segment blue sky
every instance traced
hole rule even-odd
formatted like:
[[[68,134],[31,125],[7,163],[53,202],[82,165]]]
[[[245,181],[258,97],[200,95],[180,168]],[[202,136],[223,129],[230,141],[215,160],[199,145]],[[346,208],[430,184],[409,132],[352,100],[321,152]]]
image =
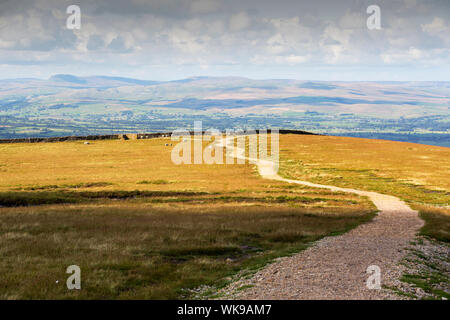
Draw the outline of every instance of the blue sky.
[[[53,74],[68,73],[81,76],[94,75],[115,75],[154,80],[169,80],[195,76],[240,76],[258,79],[285,78],[306,80],[379,81],[411,80],[450,81],[450,0],[366,0],[316,1],[290,0],[138,0],[120,1],[116,0],[76,1],[81,9],[81,30],[66,29],[66,9],[74,1],[48,0],[0,0],[0,78],[13,78],[28,77],[47,78]],[[369,30],[366,25],[368,5],[379,5],[381,12],[381,30]]]

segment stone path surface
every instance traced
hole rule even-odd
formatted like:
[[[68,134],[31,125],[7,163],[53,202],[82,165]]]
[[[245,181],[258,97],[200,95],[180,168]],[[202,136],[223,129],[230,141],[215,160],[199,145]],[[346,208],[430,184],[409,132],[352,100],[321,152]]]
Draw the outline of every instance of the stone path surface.
[[[423,225],[423,221],[418,217],[418,213],[412,209],[401,200],[393,196],[371,192],[312,183],[306,181],[286,179],[279,176],[274,168],[274,163],[268,160],[250,159],[255,162],[262,177],[268,179],[350,193],[366,196],[373,202],[380,212],[371,222],[362,225],[340,236],[328,237],[317,242],[311,247],[293,256],[280,258],[255,274],[252,278],[240,280],[224,290],[230,292],[244,285],[253,285],[248,289],[239,291],[233,298],[252,299],[398,299],[401,298],[387,290],[368,289],[366,285],[367,280],[370,275],[367,271],[368,266],[375,265],[381,269],[381,285],[390,286],[397,281],[401,274],[400,268],[396,265],[404,255],[403,249],[414,239],[418,231]],[[234,138],[228,138],[218,143],[237,158],[248,159],[245,155],[245,150],[234,147]]]

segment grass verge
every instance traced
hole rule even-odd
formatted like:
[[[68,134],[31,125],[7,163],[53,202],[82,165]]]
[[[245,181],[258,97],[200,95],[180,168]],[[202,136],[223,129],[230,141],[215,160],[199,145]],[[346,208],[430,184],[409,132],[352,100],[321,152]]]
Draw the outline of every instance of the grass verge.
[[[448,243],[450,242],[450,214],[448,213],[448,209],[432,207],[428,206],[420,205],[416,205],[413,207],[419,211],[420,217],[424,220],[425,224],[420,231],[420,235],[432,238],[436,240]]]

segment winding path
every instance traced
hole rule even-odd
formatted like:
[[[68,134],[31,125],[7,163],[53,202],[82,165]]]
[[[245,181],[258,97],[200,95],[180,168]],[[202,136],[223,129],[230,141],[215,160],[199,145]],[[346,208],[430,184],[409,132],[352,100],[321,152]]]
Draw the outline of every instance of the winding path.
[[[412,210],[408,205],[396,197],[378,193],[318,184],[299,180],[286,179],[279,176],[274,168],[274,163],[268,160],[250,159],[245,156],[245,150],[234,147],[234,137],[221,140],[218,144],[224,147],[237,158],[255,161],[259,172],[263,178],[320,188],[325,188],[333,191],[346,192],[368,197],[379,210],[379,214],[370,222],[362,225],[342,235],[334,237],[327,237],[317,242],[311,247],[293,256],[281,258],[258,272],[251,279],[241,280],[233,285],[236,287],[246,284],[254,285],[249,289],[240,292],[237,298],[250,299],[395,299],[399,297],[386,290],[367,289],[366,282],[369,275],[366,271],[369,266],[376,265],[381,268],[381,284],[389,286],[400,278],[401,272],[396,265],[404,255],[403,250],[415,236],[418,230],[423,226],[423,222],[418,216],[417,211]]]

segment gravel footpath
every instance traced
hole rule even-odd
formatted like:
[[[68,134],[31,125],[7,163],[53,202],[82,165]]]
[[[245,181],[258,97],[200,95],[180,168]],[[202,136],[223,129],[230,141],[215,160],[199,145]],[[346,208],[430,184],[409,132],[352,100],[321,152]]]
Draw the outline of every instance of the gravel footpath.
[[[402,271],[398,266],[399,261],[407,254],[404,250],[415,237],[418,230],[424,225],[417,213],[398,198],[373,192],[316,184],[304,181],[285,179],[279,176],[274,169],[274,164],[268,160],[251,159],[256,162],[259,172],[263,178],[351,193],[369,197],[380,212],[371,222],[362,225],[340,236],[328,237],[317,242],[311,247],[293,256],[280,258],[257,273],[249,279],[242,279],[234,283],[220,292],[224,298],[253,299],[401,299],[401,297],[385,289],[367,289],[366,282],[370,274],[366,271],[369,266],[376,265],[381,269],[381,286],[392,286],[397,283]],[[234,140],[231,138],[221,143],[238,158],[245,158],[244,150],[236,148],[229,144]],[[252,286],[243,290],[239,289],[244,286]]]

